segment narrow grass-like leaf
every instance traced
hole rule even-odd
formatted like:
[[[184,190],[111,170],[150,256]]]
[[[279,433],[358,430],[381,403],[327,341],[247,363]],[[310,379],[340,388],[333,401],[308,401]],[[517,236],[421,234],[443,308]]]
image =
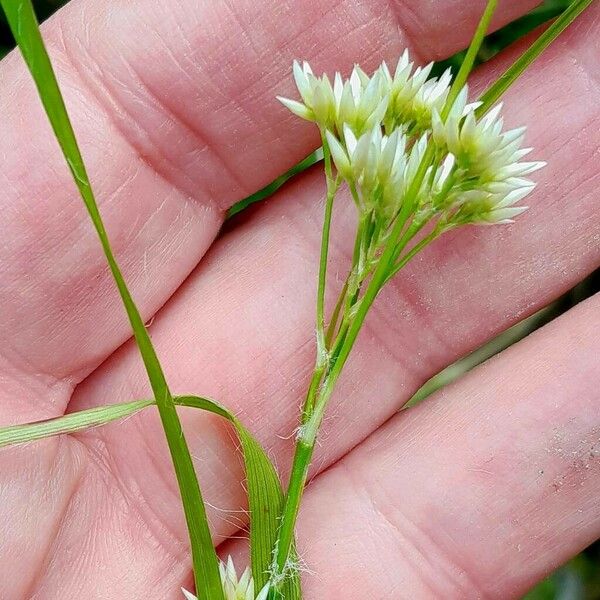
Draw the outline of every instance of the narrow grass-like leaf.
[[[131,402],[93,408],[41,421],[0,428],[0,447],[30,442],[52,436],[71,433],[99,426],[130,416],[139,411],[154,404],[154,400],[140,400]]]
[[[252,572],[255,583],[255,589],[259,590],[269,581],[269,569],[272,563],[273,549],[277,536],[280,516],[284,498],[279,478],[270,460],[260,445],[237,418],[223,406],[209,399],[192,396],[180,396],[174,398],[176,404],[206,410],[218,415],[230,421],[235,428],[242,447],[247,480],[250,521],[250,544]],[[297,600],[301,599],[300,579],[295,571],[284,584],[283,597],[287,600]]]
[[[251,525],[251,554],[253,573],[256,587],[260,589],[268,582],[268,572],[272,558],[272,550],[277,531],[279,517],[283,502],[283,494],[280,482],[275,469],[261,446],[235,416],[223,406],[209,399],[192,396],[180,396],[173,399],[176,405],[201,409],[225,418],[232,423],[241,443],[247,479]],[[143,409],[155,404],[155,400],[141,400],[94,408],[42,421],[0,428],[0,447],[30,442],[58,435],[71,433],[103,425],[130,416]],[[298,600],[301,596],[298,576],[288,582],[284,597],[288,600]]]
[[[471,72],[480,49],[489,28],[490,23],[497,6],[498,0],[488,0],[486,7],[477,27],[471,42],[457,74],[452,84],[442,115],[443,120],[446,120],[460,92],[467,82],[468,77]]]
[[[480,97],[482,104],[476,111],[478,117],[484,115],[499,99],[506,91],[541,54],[583,11],[591,5],[594,0],[577,0],[570,5],[533,43]]]
[[[129,291],[113,253],[103,224],[80,150],[48,55],[39,28],[31,0],[0,0],[10,27],[34,80],[45,110],[99,238],[107,261],[122,299],[126,311],[151,384],[171,454],[179,486],[190,537],[192,557],[198,600],[225,600],[218,567],[218,560],[212,541],[204,504],[185,437],[161,366],[143,321]]]
[[[295,176],[300,174],[324,158],[322,148],[313,152],[282,175],[260,190],[233,205],[227,212],[227,218],[230,218],[256,203],[264,200],[271,196],[285,184],[289,180]]]

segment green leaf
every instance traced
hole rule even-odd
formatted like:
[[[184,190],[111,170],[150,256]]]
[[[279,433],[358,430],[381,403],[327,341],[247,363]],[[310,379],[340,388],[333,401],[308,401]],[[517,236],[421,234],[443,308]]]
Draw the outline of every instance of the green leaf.
[[[452,85],[442,113],[442,119],[445,121],[460,92],[466,84],[468,77],[472,70],[476,59],[489,27],[492,18],[497,6],[498,0],[488,0],[486,7],[479,22],[471,42]]]
[[[223,406],[209,399],[192,396],[179,396],[174,398],[175,404],[207,410],[228,420],[234,425],[242,447],[246,473],[250,519],[250,543],[252,572],[257,592],[268,582],[274,547],[278,532],[279,520],[283,506],[284,497],[279,478],[271,462],[260,445],[237,418]],[[297,600],[301,598],[300,580],[298,574],[294,573],[284,586],[283,593],[284,600]]]
[[[285,173],[260,190],[233,205],[227,212],[227,218],[230,218],[243,211],[250,206],[254,204],[262,201],[274,194],[278,190],[289,180],[305,171],[312,166],[323,159],[323,154],[322,149],[318,149],[290,169]]]
[[[476,111],[478,117],[486,113],[499,99],[506,91],[541,54],[584,10],[590,6],[593,0],[575,0],[538,38],[480,97],[482,104]]]
[[[210,412],[228,420],[234,425],[241,444],[245,466],[249,501],[252,572],[257,592],[268,582],[268,573],[272,559],[272,551],[275,541],[284,498],[279,478],[274,467],[261,446],[238,419],[228,410],[216,402],[208,399],[194,396],[182,396],[173,398],[175,405],[196,408]],[[130,416],[147,407],[155,404],[155,400],[140,400],[131,402],[98,407],[42,421],[0,428],[0,447],[30,442],[57,435],[67,434],[102,425]],[[289,600],[299,600],[301,596],[299,579],[297,575],[290,580],[284,590],[284,599]]]
[[[97,233],[110,269],[118,289],[131,324],[137,344],[147,371],[167,440],[179,486],[189,533],[197,595],[200,600],[225,600],[218,567],[218,558],[212,542],[204,504],[190,454],[168,385],[161,366],[141,316],[132,298],[113,253],[95,198],[78,144],[48,55],[41,35],[31,0],[0,0],[13,34],[33,78],[51,125]]]
[[[42,421],[0,428],[0,447],[29,442],[57,435],[72,433],[94,427],[100,426],[129,416],[145,408],[154,404],[154,400],[141,400],[131,402],[93,408]]]

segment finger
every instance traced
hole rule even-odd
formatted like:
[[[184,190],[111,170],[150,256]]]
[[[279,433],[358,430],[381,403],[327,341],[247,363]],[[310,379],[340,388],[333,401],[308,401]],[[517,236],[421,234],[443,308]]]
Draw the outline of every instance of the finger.
[[[382,57],[394,57],[407,42],[407,34],[399,26],[401,12],[380,1],[341,1],[265,2],[187,1],[171,5],[158,2],[94,2],[82,0],[66,7],[44,28],[113,244],[143,315],[150,316],[159,308],[197,264],[219,228],[226,207],[267,182],[308,153],[316,143],[311,127],[296,123],[274,99],[275,91],[291,93],[288,74],[293,56],[317,59],[321,66],[346,65],[358,60],[369,66]],[[131,332],[97,241],[42,111],[34,88],[17,53],[2,61],[0,103],[4,181],[0,195],[0,230],[7,232],[0,248],[2,313],[0,317],[4,363],[19,390],[18,399],[27,396],[28,386],[42,381],[66,398],[71,387],[129,337]],[[429,47],[414,47],[421,56],[450,52],[466,44],[483,2],[465,3],[466,11],[453,11],[456,28],[450,40],[418,35]],[[35,397],[31,406],[6,408],[6,418],[38,418],[60,412],[61,404],[46,406]],[[528,9],[534,2],[526,1],[500,12],[498,25]],[[415,20],[424,31],[427,23],[425,5]]]
[[[529,213],[511,228],[465,230],[433,247],[404,272],[400,279],[376,304],[330,410],[316,467],[325,467],[387,420],[424,380],[449,363],[568,288],[598,264],[599,213],[595,208],[596,173],[590,158],[597,152],[598,91],[590,85],[584,66],[590,57],[577,27],[516,88],[506,98],[509,124],[531,123],[530,139],[540,156],[553,155]],[[151,329],[175,390],[214,396],[227,403],[260,438],[286,472],[297,416],[314,358],[314,283],[318,253],[320,208],[315,200],[323,193],[320,175],[308,175],[284,190],[277,198],[241,221],[220,240],[188,283],[158,316]],[[177,550],[185,536],[177,503],[173,500],[170,473],[158,423],[151,416],[130,422],[126,428],[103,430],[97,442],[100,448],[107,446],[121,478],[141,493],[149,521],[161,524],[163,545]],[[232,531],[244,501],[235,443],[215,422],[194,414],[186,421],[208,499],[217,540]],[[145,390],[145,380],[133,347],[126,347],[78,389],[71,410],[138,395]],[[336,215],[335,245],[350,238],[351,206],[346,213]],[[344,267],[344,248],[336,247],[331,277]],[[577,105],[563,125],[564,107]],[[582,70],[568,69],[574,55]],[[597,23],[593,9],[587,23]],[[544,106],[543,119],[537,116],[539,106]]]
[[[273,177],[315,146],[311,129],[296,124],[272,99],[273,89],[287,73],[292,58],[299,55],[325,66],[361,61],[365,66],[396,55],[408,39],[395,11],[383,4],[339,2],[328,15],[329,2],[237,4],[232,8],[225,2],[183,2],[165,9],[160,3],[134,2],[118,5],[80,1],[64,9],[44,28],[110,234],[128,281],[144,315],[151,315],[168,298],[201,257],[221,224],[223,208]],[[15,53],[1,64],[0,108],[5,181],[0,192],[0,226],[6,233],[0,251],[0,284],[3,390],[0,412],[3,423],[29,420],[61,413],[72,386],[129,336],[129,329],[97,243],[21,61]],[[41,455],[41,462],[27,461],[28,451],[3,450],[3,458],[10,464],[11,498],[30,498],[18,514],[9,501],[11,534],[2,535],[2,598],[35,596],[40,568],[53,553],[69,554],[67,531],[76,526],[60,520],[61,515],[95,505],[99,523],[86,518],[93,541],[102,539],[104,519],[118,527],[112,508],[130,506],[131,499],[117,487],[106,494],[102,467],[89,468],[78,444],[46,442],[30,450]],[[461,26],[439,43],[420,26],[418,38],[428,45],[414,50],[422,59],[459,48],[467,42],[481,3],[467,3],[464,12],[453,11],[453,22]],[[133,582],[140,572],[146,584],[153,580],[142,552],[126,552],[127,542],[112,551],[113,564],[130,565],[111,581],[138,594]],[[45,514],[36,521],[36,535],[28,549],[14,543],[33,509],[43,503]],[[528,9],[530,1],[501,12],[497,25]],[[158,583],[167,589],[181,571],[174,569]],[[141,527],[133,550],[149,543]],[[80,487],[90,493],[88,504],[77,502]],[[411,25],[430,18],[424,5]],[[54,546],[50,542],[58,529],[64,533]],[[266,147],[275,160],[263,161]],[[63,580],[60,595],[69,587]],[[271,109],[262,108],[268,97]]]
[[[292,58],[311,59],[318,70],[347,69],[359,60],[367,70],[377,66],[383,58],[397,60],[400,51],[410,46],[420,62],[442,59],[468,45],[486,1],[443,0],[432,7],[430,1],[408,2],[400,0],[352,0],[284,2],[240,0],[232,3],[201,0],[167,8],[159,4],[149,9],[146,3],[136,2],[124,14],[106,9],[107,1],[87,7],[85,17],[98,26],[90,30],[83,51],[79,23],[67,29],[66,49],[86,72],[93,64],[114,66],[109,79],[103,78],[104,92],[128,114],[134,111],[136,125],[146,132],[160,131],[149,140],[162,148],[162,153],[194,179],[191,191],[201,188],[227,208],[234,199],[257,190],[305,157],[317,144],[316,128],[295,118],[275,102],[275,93],[297,94],[289,75]],[[501,3],[493,27],[498,27],[523,14],[537,4],[536,0],[522,0],[514,3]],[[209,170],[204,163],[190,164],[190,160],[205,158],[199,153],[189,156],[200,145],[212,157]],[[131,40],[150,29],[151,43],[135,44]],[[164,131],[165,110],[174,121],[171,130]],[[129,129],[128,123],[120,121],[122,128]],[[145,111],[135,110],[141,103]],[[111,43],[105,43],[109,31]]]
[[[302,563],[305,599],[328,598],[344,593],[348,600],[400,598],[518,598],[546,575],[600,536],[600,430],[599,403],[600,367],[598,363],[600,299],[598,295],[438,393],[422,405],[399,414],[308,487],[299,523],[299,551]],[[235,545],[223,549],[223,553],[235,550]]]
[[[310,134],[292,135],[298,143],[289,153],[281,152],[289,118],[283,110],[264,111],[264,119],[256,119],[257,98],[271,97],[267,79],[257,76],[262,68],[281,77],[300,48],[311,47],[303,56],[339,64],[353,60],[367,61],[374,49],[355,36],[341,44],[321,40],[324,30],[343,40],[354,27],[381,45],[383,55],[394,56],[404,41],[397,33],[396,15],[365,5],[341,8],[323,23],[300,18],[286,19],[285,27],[264,18],[270,15],[271,4],[229,13],[227,3],[205,3],[196,8],[211,24],[198,49],[190,57],[189,48],[200,30],[182,15],[192,4],[181,4],[164,19],[159,6],[130,2],[127,9],[80,1],[63,10],[45,29],[113,243],[143,314],[150,315],[165,301],[199,260],[221,223],[223,208],[263,183],[309,150],[313,142]],[[0,411],[3,424],[59,414],[67,402],[72,386],[129,336],[129,329],[99,248],[21,61],[14,55],[1,63],[0,111],[3,135],[0,143],[5,179],[0,195],[0,228],[6,232],[0,251],[0,284],[3,390]],[[27,452],[3,451],[14,477],[27,485],[12,485],[13,497],[46,498],[44,517],[38,520],[34,546],[15,552],[30,507],[23,505],[21,517],[11,505],[12,535],[3,535],[2,553],[7,574],[13,572],[16,563],[32,577],[19,579],[16,587],[2,588],[2,597],[25,595],[49,549],[60,516],[78,485],[83,467],[79,447],[48,442],[35,447],[44,460],[27,464]],[[243,44],[225,47],[224,65],[248,65],[240,80],[232,67],[214,88],[206,89],[213,59],[236,28],[248,29],[252,23],[262,23],[263,42],[257,46],[246,36]],[[187,120],[200,114],[209,121],[223,121],[235,140],[236,152],[220,161],[220,139],[206,141],[197,122],[188,129]],[[171,89],[188,86],[184,98],[199,98],[197,103],[180,101],[174,114],[157,76]],[[278,159],[256,168],[266,143],[260,127],[275,139]],[[257,158],[247,171],[235,161],[239,140],[244,140],[245,156]],[[445,46],[431,46],[437,53],[466,43],[467,31]],[[300,3],[287,8],[290,17],[303,16],[305,6]],[[249,73],[257,81],[250,94],[242,87]],[[146,80],[159,84],[160,96],[141,83]],[[260,66],[251,58],[258,48],[264,59]],[[48,501],[47,479],[53,482],[55,493]],[[107,22],[106,15],[116,15],[119,28]],[[270,35],[274,28],[295,43]],[[1,578],[7,587],[15,584],[14,576]],[[510,18],[516,13],[510,8],[497,23]],[[462,16],[458,20],[468,27],[470,20]],[[52,457],[60,454],[59,469]],[[118,40],[117,28],[126,39]]]

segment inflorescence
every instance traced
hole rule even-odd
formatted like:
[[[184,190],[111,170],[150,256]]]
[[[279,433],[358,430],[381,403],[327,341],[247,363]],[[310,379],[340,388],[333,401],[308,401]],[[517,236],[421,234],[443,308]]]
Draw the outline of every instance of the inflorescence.
[[[508,223],[527,208],[518,204],[534,189],[534,184],[524,177],[544,166],[544,162],[520,162],[532,149],[522,148],[525,127],[504,132],[500,104],[479,119],[477,115],[478,103],[467,103],[468,86],[458,92],[450,107],[452,77],[449,69],[440,78],[430,78],[431,65],[415,68],[405,51],[393,75],[384,62],[371,77],[356,65],[347,81],[337,72],[332,83],[326,74],[316,78],[308,63],[294,62],[293,73],[302,101],[278,98],[294,114],[317,124],[327,143],[340,178],[348,183],[360,213],[369,215],[374,224],[374,247],[384,243],[392,223],[401,215],[417,229],[432,221],[440,232],[458,225]]]

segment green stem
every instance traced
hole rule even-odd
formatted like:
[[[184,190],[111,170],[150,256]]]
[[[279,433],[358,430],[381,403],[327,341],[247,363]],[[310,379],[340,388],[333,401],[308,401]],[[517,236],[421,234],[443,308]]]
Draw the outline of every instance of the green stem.
[[[480,98],[482,105],[475,111],[478,118],[484,115],[500,98],[506,91],[558,36],[586,9],[591,5],[594,0],[577,0],[570,5],[533,43],[503,74],[498,77],[495,81],[483,94]]]
[[[286,565],[293,542],[295,526],[303,493],[307,480],[309,467],[314,449],[314,443],[307,443],[300,439],[296,445],[288,489],[286,493],[284,509],[275,549],[275,556],[274,567],[271,580],[275,590],[281,587],[286,570]]]
[[[358,311],[346,330],[340,336],[340,344],[339,351],[334,350],[334,360],[331,367],[324,380],[311,418],[306,424],[301,440],[314,445],[327,404],[363,324],[367,313],[381,288],[390,279],[386,276],[380,284],[374,283],[375,280],[379,281],[384,270],[379,265],[365,293],[358,304]],[[395,264],[392,270],[396,273],[410,261],[419,252],[440,235],[442,230],[437,227],[420,241]],[[411,236],[406,238],[402,243],[402,251],[420,228]]]
[[[315,398],[320,388],[322,378],[330,363],[327,338],[331,331],[331,323],[326,335],[324,310],[330,235],[334,198],[341,181],[339,176],[333,177],[331,156],[326,137],[322,130],[321,135],[322,139],[327,190],[325,204],[325,211],[321,242],[317,294],[316,326],[317,354],[315,367],[302,411],[300,432],[304,428],[314,409]],[[294,539],[294,526],[299,508],[299,503],[306,480],[312,452],[312,447],[307,455],[303,450],[303,443],[297,442],[290,480],[286,494],[281,526],[278,532],[271,580],[275,589],[281,588],[285,566]],[[339,306],[345,296],[347,287],[344,286],[334,312],[336,323],[340,309]],[[304,472],[298,471],[303,468]]]
[[[312,401],[312,411],[303,422],[298,439],[282,516],[282,521],[276,545],[275,556],[271,578],[272,585],[275,590],[279,589],[283,580],[293,538],[293,533],[313,451],[326,406],[362,326],[368,311],[385,281],[396,251],[400,251],[399,242],[404,226],[409,215],[403,212],[399,215],[372,277],[363,296],[358,303],[357,313],[351,321],[344,323],[330,357],[330,367],[319,390],[316,400]],[[427,169],[419,168],[407,195],[406,202],[413,204]],[[430,160],[426,154],[422,162]]]
[[[355,303],[360,291],[360,279],[362,275],[362,262],[364,250],[364,240],[366,220],[367,216],[362,213],[359,218],[355,240],[351,266],[348,281],[348,290],[350,293],[346,295],[346,301],[345,310],[347,314],[351,306]]]
[[[346,329],[340,336],[341,343],[339,349],[335,356],[335,361],[332,365],[324,381],[314,412],[318,416],[314,417],[313,426],[318,429],[327,403],[339,376],[343,368],[365,319],[367,313],[380,290],[387,280],[386,275],[389,270],[389,263],[397,249],[397,244],[390,243],[399,236],[395,234],[387,244],[364,294],[357,304],[358,308],[355,316],[348,324]],[[405,240],[404,245],[410,240]]]
[[[456,77],[453,82],[448,97],[441,115],[442,121],[446,120],[460,92],[466,83],[489,27],[492,18],[497,6],[497,0],[488,0],[485,10],[479,22],[476,30]]]
[[[40,98],[61,149],[97,234],[111,272],[119,292],[148,375],[168,443],[181,493],[182,501],[190,536],[194,572],[198,595],[203,600],[224,600],[217,559],[212,543],[203,501],[190,454],[166,379],[147,330],[127,286],[112,250],[70,119],[49,57],[44,44],[31,0],[0,0],[9,24],[38,90]]]
[[[327,348],[325,332],[325,319],[324,312],[328,254],[329,244],[333,206],[335,195],[340,183],[339,177],[333,178],[332,171],[331,156],[328,144],[323,132],[322,137],[327,188],[325,204],[325,212],[322,232],[317,295],[316,325],[317,339],[317,366],[325,365],[327,361]]]
[[[413,246],[413,248],[397,261],[385,280],[384,285],[398,273],[411,259],[429,244],[439,237],[442,232],[437,228]]]
[[[312,409],[303,423],[298,438],[282,515],[282,520],[276,545],[275,556],[271,581],[274,589],[279,589],[284,578],[287,562],[291,548],[294,530],[300,504],[307,479],[309,467],[317,437],[327,403],[360,329],[367,311],[375,297],[377,292],[374,275],[361,302],[355,319],[340,330],[338,341],[342,339],[338,354],[335,345],[330,360],[330,368],[320,388],[317,399],[311,402]],[[394,246],[390,243],[382,256],[390,254]],[[380,262],[376,271],[382,271]]]
[[[327,349],[331,349],[331,344],[335,335],[340,314],[345,301],[348,290],[350,276],[348,276],[340,293],[330,320],[326,333],[325,341]]]
[[[315,399],[324,373],[326,368],[326,364],[321,365],[316,365],[313,372],[302,411],[301,420],[301,424],[304,424],[307,419],[309,418],[314,406]]]

